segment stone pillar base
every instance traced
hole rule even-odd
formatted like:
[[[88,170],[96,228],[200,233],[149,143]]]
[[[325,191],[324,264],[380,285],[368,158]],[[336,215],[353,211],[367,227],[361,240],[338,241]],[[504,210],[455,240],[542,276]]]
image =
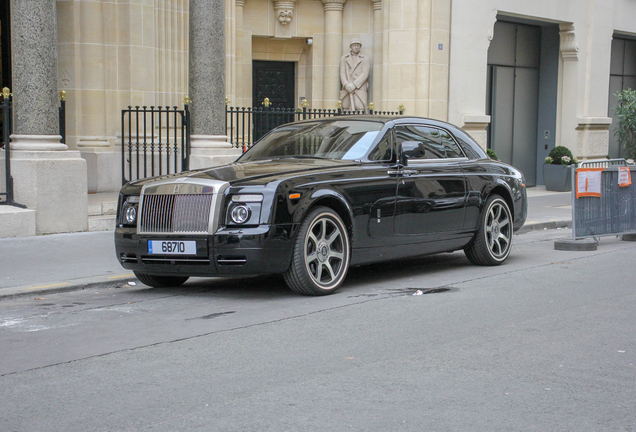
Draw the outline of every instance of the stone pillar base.
[[[11,149],[14,150],[41,151],[63,151],[68,150],[68,147],[60,142],[62,138],[61,135],[25,135],[13,134],[11,137]]]
[[[190,169],[197,169],[217,166],[234,162],[242,153],[241,149],[233,148],[231,144],[227,142],[227,136],[219,135],[191,135],[190,140],[191,147],[190,162]]]
[[[87,217],[88,208],[87,195],[87,174],[86,161],[82,159],[79,151],[35,151],[17,150],[12,143],[11,164],[12,174],[14,181],[14,198],[16,202],[26,205],[28,209],[36,211],[36,234],[43,234],[86,231],[88,226]],[[41,145],[47,146],[46,140],[40,140]],[[47,143],[54,146],[54,141]]]
[[[6,205],[0,205],[0,238],[31,236],[36,235],[36,212],[28,209],[22,209],[17,207]]]
[[[612,122],[612,118],[598,117],[578,117],[577,120],[578,125],[576,129],[577,137],[576,148],[569,147],[576,157],[584,159],[593,159],[604,158],[608,155],[609,149],[609,127]]]
[[[113,150],[108,140],[105,139],[99,143],[103,145],[98,145],[94,142],[87,143],[83,141],[78,141],[78,148],[81,153],[81,157],[87,162],[88,183],[88,191],[97,193],[108,192],[118,192],[122,185],[122,176],[121,169],[122,163],[121,146],[117,147]]]
[[[471,135],[485,152],[487,149],[487,133],[486,129],[491,120],[489,115],[474,115],[464,114],[462,117],[462,128]]]

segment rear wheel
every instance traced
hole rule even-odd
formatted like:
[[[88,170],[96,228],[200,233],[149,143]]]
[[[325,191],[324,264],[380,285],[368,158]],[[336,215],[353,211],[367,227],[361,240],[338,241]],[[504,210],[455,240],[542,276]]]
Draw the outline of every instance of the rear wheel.
[[[162,287],[176,287],[181,285],[187,281],[190,278],[186,276],[162,276],[150,275],[142,273],[134,272],[135,275],[138,279],[140,281],[146,285],[157,288]]]
[[[511,250],[513,231],[513,221],[511,213],[507,203],[500,195],[493,195],[488,198],[480,219],[479,228],[473,241],[464,250],[467,257],[473,264],[493,266],[498,265],[504,262],[508,256]]]
[[[326,295],[335,292],[341,285],[346,275],[348,269],[350,253],[350,248],[347,230],[342,220],[336,212],[326,207],[317,207],[306,216],[301,225],[295,244],[291,264],[284,276],[287,285],[295,292],[306,295]]]

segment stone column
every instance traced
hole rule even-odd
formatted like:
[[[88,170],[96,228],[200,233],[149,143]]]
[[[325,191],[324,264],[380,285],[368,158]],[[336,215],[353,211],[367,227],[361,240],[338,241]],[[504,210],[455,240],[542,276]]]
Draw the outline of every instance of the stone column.
[[[579,49],[577,44],[574,26],[571,24],[563,23],[559,25],[560,29],[560,48],[561,60],[560,64],[559,89],[558,102],[557,135],[556,145],[562,145],[567,147],[578,157],[582,156],[577,153],[577,130],[578,124],[577,120],[578,68],[578,53]]]
[[[58,106],[56,0],[11,0],[11,36],[13,57],[12,62],[14,105],[14,125],[12,139],[12,166],[16,201],[36,211],[36,230],[37,234],[82,231],[87,230],[87,180],[86,163],[78,151],[69,151],[66,145],[60,143]]]
[[[225,42],[225,25],[224,0],[190,0],[189,19],[190,24],[189,31],[189,95],[192,100],[191,108],[191,159],[190,168],[200,168],[230,162],[240,155],[240,150],[232,148],[227,139],[225,128],[225,57],[226,53]]]
[[[369,99],[370,102],[374,102],[376,110],[388,110],[382,102],[385,98],[382,94],[382,55],[383,49],[382,45],[383,39],[383,21],[382,0],[372,0],[374,13],[373,30],[373,58],[372,93]]]
[[[11,4],[12,32],[12,61],[14,113],[14,132],[12,149],[17,150],[45,151],[54,150],[67,150],[67,146],[60,143],[58,119],[57,60],[56,0],[12,0]]]
[[[328,109],[334,109],[339,98],[339,93],[342,87],[340,82],[339,71],[340,59],[342,55],[342,39],[343,41],[342,29],[343,11],[346,0],[322,0],[325,14],[324,60],[323,65],[323,108]]]
[[[233,106],[240,107],[245,106],[244,97],[244,69],[245,61],[244,56],[243,23],[243,17],[245,0],[236,0],[235,6],[236,10],[236,14],[235,23],[236,31],[235,35],[236,39],[236,83],[235,87],[236,91],[234,99],[230,99],[230,105]]]
[[[234,0],[225,0],[225,34],[228,35],[225,41],[226,55],[226,59],[225,70],[226,68],[225,78],[226,90],[224,96],[228,97],[229,101],[235,100],[236,94],[237,47],[236,28],[236,12],[238,8]]]

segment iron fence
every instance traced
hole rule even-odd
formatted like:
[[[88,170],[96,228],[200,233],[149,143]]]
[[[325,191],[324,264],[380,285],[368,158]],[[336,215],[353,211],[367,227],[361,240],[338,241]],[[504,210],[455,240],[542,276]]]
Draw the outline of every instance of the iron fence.
[[[14,200],[13,179],[11,172],[11,155],[10,136],[12,132],[12,103],[10,90],[8,88],[4,88],[2,92],[2,102],[0,103],[0,107],[2,122],[2,141],[0,144],[0,149],[3,150],[5,163],[4,188],[4,192],[0,192],[0,197],[4,197],[4,200],[0,200],[0,205],[10,205],[21,208],[26,208],[26,206],[15,202]]]
[[[382,115],[402,115],[403,111],[344,111],[340,108],[336,109],[311,109],[306,107],[300,108],[240,107],[226,107],[226,129],[230,142],[234,148],[240,148],[244,151],[275,127],[290,122],[328,117],[359,114]]]
[[[66,91],[61,90],[59,94],[60,96],[60,105],[58,109],[59,113],[59,133],[62,138],[60,142],[66,145]]]
[[[181,111],[178,107],[160,106],[137,106],[122,110],[122,184],[133,180],[160,175],[177,173],[189,169],[190,149],[190,116],[189,107],[186,103]]]

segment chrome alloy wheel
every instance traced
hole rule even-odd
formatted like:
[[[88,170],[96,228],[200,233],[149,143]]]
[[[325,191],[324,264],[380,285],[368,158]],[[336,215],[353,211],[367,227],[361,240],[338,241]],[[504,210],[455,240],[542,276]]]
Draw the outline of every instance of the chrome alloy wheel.
[[[509,253],[512,231],[511,216],[508,208],[502,200],[493,201],[493,205],[489,208],[486,220],[485,232],[487,245],[492,256],[496,259],[502,259]]]
[[[306,237],[304,246],[305,262],[308,272],[316,284],[324,288],[328,288],[332,284],[340,279],[344,270],[344,264],[346,260],[346,237],[341,228],[334,220],[327,215],[315,219],[310,227]]]

